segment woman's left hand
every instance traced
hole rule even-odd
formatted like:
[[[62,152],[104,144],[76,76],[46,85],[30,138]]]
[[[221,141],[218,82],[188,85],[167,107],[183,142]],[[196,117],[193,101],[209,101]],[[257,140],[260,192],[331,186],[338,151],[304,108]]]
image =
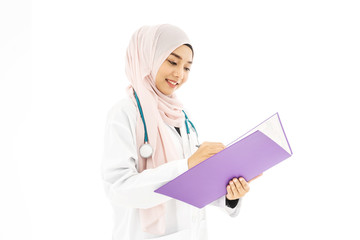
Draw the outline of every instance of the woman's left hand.
[[[238,178],[233,178],[229,183],[227,186],[227,193],[226,198],[229,200],[233,200],[238,199],[242,197],[247,193],[249,192],[250,188],[249,183],[257,178],[263,174],[261,174],[252,179],[248,182],[242,177]]]

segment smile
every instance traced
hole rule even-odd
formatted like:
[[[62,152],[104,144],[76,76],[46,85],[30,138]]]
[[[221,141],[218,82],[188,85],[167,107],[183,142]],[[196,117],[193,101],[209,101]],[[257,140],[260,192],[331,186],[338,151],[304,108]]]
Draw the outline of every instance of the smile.
[[[178,83],[174,81],[166,79],[167,82],[169,86],[173,88],[177,85],[178,85]]]

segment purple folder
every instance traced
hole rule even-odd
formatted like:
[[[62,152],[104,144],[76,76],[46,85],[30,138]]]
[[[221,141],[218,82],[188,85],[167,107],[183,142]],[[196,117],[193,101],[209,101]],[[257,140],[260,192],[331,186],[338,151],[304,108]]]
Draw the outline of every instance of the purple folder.
[[[154,191],[163,194],[200,208],[227,194],[226,187],[231,179],[242,176],[248,181],[255,177],[282,161],[288,158],[293,154],[282,126],[278,113],[276,113],[257,126],[234,141],[223,150],[214,155]]]

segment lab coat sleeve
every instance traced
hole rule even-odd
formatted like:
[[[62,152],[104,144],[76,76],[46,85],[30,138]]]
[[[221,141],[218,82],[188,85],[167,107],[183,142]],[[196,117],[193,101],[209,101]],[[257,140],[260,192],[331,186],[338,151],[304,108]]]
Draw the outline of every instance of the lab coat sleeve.
[[[215,206],[218,207],[227,214],[232,217],[236,217],[239,213],[241,205],[242,199],[243,198],[239,198],[239,200],[236,206],[237,207],[231,208],[227,206],[226,205],[226,197],[225,195],[210,203],[211,206]]]
[[[180,159],[169,162],[152,169],[147,169],[139,173],[137,169],[136,161],[137,157],[137,150],[135,136],[136,114],[136,108],[132,109],[127,109],[121,106],[109,111],[108,118],[105,129],[104,149],[102,167],[102,177],[106,193],[112,204],[143,209],[150,208],[163,203],[171,199],[170,197],[153,192],[158,188],[179,175],[188,170],[188,164],[187,159]]]

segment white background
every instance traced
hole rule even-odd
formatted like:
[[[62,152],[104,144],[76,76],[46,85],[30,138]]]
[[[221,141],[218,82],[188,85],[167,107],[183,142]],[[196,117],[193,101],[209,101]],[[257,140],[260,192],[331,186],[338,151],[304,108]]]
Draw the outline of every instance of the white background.
[[[289,1],[185,1],[95,1],[83,0],[45,1],[1,0],[0,5],[0,122],[0,240],[111,239],[112,223],[112,210],[101,185],[100,170],[106,113],[114,103],[125,96],[125,88],[128,84],[124,69],[125,52],[132,33],[142,25],[168,23],[176,25],[184,30],[192,41],[195,53],[194,62],[188,82],[178,91],[178,96],[191,113],[192,120],[197,127],[201,141],[219,141],[226,144],[278,111],[294,153],[292,157],[264,173],[262,177],[251,183],[251,192],[245,197],[239,217],[231,218],[216,208],[207,207],[209,239],[359,239],[360,208],[359,182],[359,125],[360,35],[360,9],[357,1],[321,1],[317,0]]]

